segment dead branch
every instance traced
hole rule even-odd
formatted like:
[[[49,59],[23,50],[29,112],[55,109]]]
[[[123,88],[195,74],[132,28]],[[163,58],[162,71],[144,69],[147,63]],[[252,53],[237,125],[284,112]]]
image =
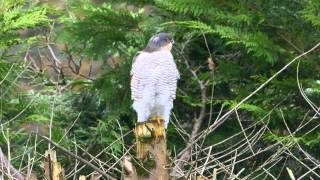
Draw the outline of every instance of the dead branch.
[[[87,165],[99,173],[103,176],[108,179],[115,180],[117,179],[107,174],[103,171],[88,161],[84,159],[83,158],[78,156],[71,152],[54,142],[48,138],[44,136],[39,135],[40,137],[48,142],[57,148],[65,154],[70,156],[76,159],[77,159],[83,163]]]
[[[179,51],[179,53],[183,59],[186,66],[189,71],[196,80],[198,84],[201,91],[201,107],[199,115],[195,118],[195,121],[192,130],[191,135],[189,139],[188,144],[194,141],[199,131],[203,121],[205,117],[206,111],[205,113],[206,108],[205,106],[207,99],[206,90],[207,92],[206,84],[201,80],[200,80],[196,71],[192,69],[187,58],[182,51]],[[179,170],[182,166],[182,162],[188,161],[189,157],[190,159],[191,151],[191,146],[190,146],[186,148],[184,152],[180,157],[178,162],[175,168],[173,169],[177,169],[179,166]]]
[[[23,175],[16,169],[15,169],[7,159],[5,155],[3,153],[0,147],[0,172],[4,173],[6,175],[11,179],[12,178],[19,180],[23,180],[25,179]]]
[[[250,94],[238,103],[235,107],[230,110],[217,120],[217,122],[211,125],[200,135],[191,143],[187,146],[189,146],[189,148],[201,139],[203,138],[212,132],[216,129],[227,120],[229,116],[245,102],[253,96],[267,85],[276,77],[286,69],[292,64],[302,57],[308,54],[316,49],[320,46],[320,43],[317,44],[307,51],[297,56],[293,59],[277,72]],[[183,152],[188,150],[187,148],[183,150]]]

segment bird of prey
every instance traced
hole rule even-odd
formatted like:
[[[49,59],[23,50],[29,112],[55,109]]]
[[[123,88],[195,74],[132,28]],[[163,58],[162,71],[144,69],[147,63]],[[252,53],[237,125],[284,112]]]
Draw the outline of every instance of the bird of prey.
[[[164,126],[167,128],[169,121],[171,111],[173,107],[173,101],[176,97],[177,82],[180,77],[180,75],[171,52],[172,46],[174,42],[170,35],[166,33],[160,33],[153,36],[149,41],[147,47],[136,56],[132,65],[131,73],[131,95],[133,102],[133,108],[137,113],[137,122],[144,122],[153,116],[157,116],[164,120]]]

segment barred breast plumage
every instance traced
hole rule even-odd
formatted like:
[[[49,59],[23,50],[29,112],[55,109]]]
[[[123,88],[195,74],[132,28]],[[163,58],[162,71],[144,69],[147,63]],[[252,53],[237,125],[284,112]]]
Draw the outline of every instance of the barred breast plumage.
[[[151,116],[161,116],[165,121],[165,126],[166,128],[169,121],[170,112],[173,106],[173,101],[176,97],[177,80],[181,77],[175,63],[172,55],[170,51],[161,50],[155,52],[149,53],[143,52],[138,55],[134,62],[130,73],[132,77],[131,82],[131,96],[134,102],[133,107],[136,111],[138,115],[138,121],[141,122],[145,121]]]
[[[176,87],[177,81],[180,76],[173,58],[172,54],[168,51],[158,51],[151,53],[146,53],[144,52],[138,55],[138,56],[133,64],[131,72],[132,78],[131,84],[132,96],[132,100],[138,100],[142,98],[143,92],[148,87],[150,91],[154,92],[154,94],[159,93],[159,94],[164,93],[170,92],[171,97],[175,100],[176,92]]]

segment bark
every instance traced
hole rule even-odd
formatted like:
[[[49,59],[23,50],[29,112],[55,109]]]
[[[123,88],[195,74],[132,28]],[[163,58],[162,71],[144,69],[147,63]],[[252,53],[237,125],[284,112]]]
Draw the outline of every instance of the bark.
[[[165,136],[164,122],[160,117],[154,117],[150,120],[142,123],[138,123],[136,126],[135,131],[137,146],[137,156],[140,161],[140,165],[135,165],[134,167],[135,171],[130,169],[132,169],[127,162],[127,171],[131,171],[131,176],[130,180],[134,180],[136,178],[140,180],[149,180],[153,179],[164,180],[169,180],[169,172],[166,167],[168,163],[167,162],[168,158],[167,151]]]
[[[54,150],[48,150],[45,152],[43,166],[45,173],[45,175],[46,179],[53,180],[62,180],[64,177],[64,170],[61,165],[57,160],[56,153]]]
[[[4,174],[10,179],[24,180],[25,178],[19,171],[15,169],[7,159],[5,155],[3,153],[0,147],[0,172],[2,172]]]

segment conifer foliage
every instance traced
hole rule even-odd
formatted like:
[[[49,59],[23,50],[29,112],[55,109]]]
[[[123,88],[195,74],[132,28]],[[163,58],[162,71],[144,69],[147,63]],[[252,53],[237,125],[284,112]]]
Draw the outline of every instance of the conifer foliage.
[[[189,179],[203,176],[210,179],[309,179],[318,179],[320,175],[319,131],[320,77],[319,48],[307,51],[319,43],[320,31],[320,1],[316,0],[293,1],[289,0],[240,0],[236,1],[204,0],[113,0],[109,1],[67,0],[60,9],[46,3],[29,0],[7,0],[0,2],[0,124],[0,149],[8,156],[8,160],[24,175],[34,174],[40,179],[44,178],[40,158],[48,148],[48,143],[40,139],[38,135],[45,136],[72,152],[104,170],[107,175],[115,179],[123,177],[122,157],[130,157],[133,165],[143,174],[147,174],[148,167],[141,168],[144,164],[134,159],[134,136],[132,130],[136,121],[136,116],[131,107],[130,90],[129,86],[132,61],[137,52],[143,49],[151,36],[159,32],[170,32],[176,41],[172,52],[181,75],[179,82],[172,118],[166,133],[168,150],[171,154],[169,169],[173,178],[183,177]],[[66,179],[74,179],[82,175],[90,175],[93,171],[89,166],[81,164],[77,160],[58,153],[58,159],[64,168]],[[73,76],[68,74],[69,67],[79,70]],[[88,77],[80,73],[83,69],[89,69]],[[54,76],[47,71],[52,67],[58,75]],[[92,66],[83,68],[84,62],[90,62]],[[90,76],[94,68],[98,71],[95,76]],[[254,91],[263,86],[258,92]],[[305,56],[298,56],[308,52]]]

